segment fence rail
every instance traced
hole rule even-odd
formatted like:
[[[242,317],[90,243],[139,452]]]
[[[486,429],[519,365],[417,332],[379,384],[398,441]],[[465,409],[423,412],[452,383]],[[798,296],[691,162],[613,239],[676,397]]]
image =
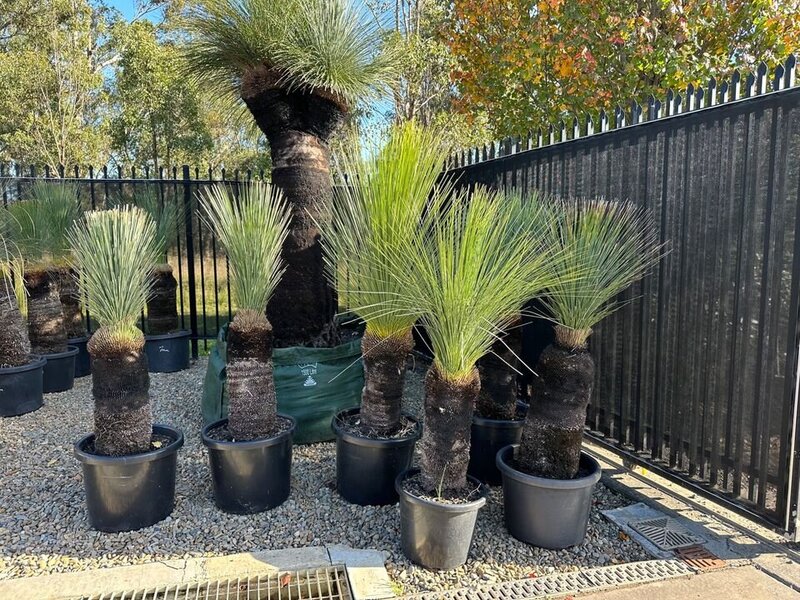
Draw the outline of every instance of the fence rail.
[[[597,367],[597,382],[586,423],[591,434],[637,461],[643,462],[790,533],[796,529],[798,482],[796,465],[798,328],[800,280],[800,98],[793,57],[770,76],[764,66],[753,76],[671,97],[664,103],[653,100],[645,110],[617,111],[612,123],[601,114],[600,127],[593,132],[593,119],[577,121],[569,128],[460,153],[451,158],[451,172],[463,186],[485,185],[539,191],[561,197],[589,196],[631,200],[653,212],[661,238],[672,249],[653,273],[622,295],[627,306],[600,324],[590,340]],[[526,335],[528,358],[542,345],[530,330]]]

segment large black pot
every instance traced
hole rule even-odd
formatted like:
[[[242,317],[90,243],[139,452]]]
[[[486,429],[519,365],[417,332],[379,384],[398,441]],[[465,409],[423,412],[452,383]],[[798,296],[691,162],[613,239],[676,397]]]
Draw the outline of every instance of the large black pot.
[[[463,504],[446,504],[416,497],[403,489],[403,480],[418,473],[420,469],[412,469],[398,475],[395,484],[400,500],[401,530],[401,546],[405,556],[415,563],[427,568],[445,570],[455,568],[465,563],[471,546],[478,510],[485,505],[488,488],[471,476],[468,480],[477,487],[481,486],[482,496],[471,502]]]
[[[601,469],[596,460],[582,452],[580,459],[580,471],[587,474],[570,480],[552,479],[525,474],[515,469],[509,464],[517,446],[506,446],[497,455],[497,465],[503,476],[504,512],[506,525],[512,536],[526,543],[548,549],[561,549],[579,544],[583,541],[586,533],[591,505],[593,488],[601,476]]]
[[[517,401],[517,418],[513,420],[497,420],[474,416],[471,431],[470,460],[467,473],[490,486],[498,486],[502,484],[502,476],[496,465],[496,456],[498,451],[508,445],[520,443],[525,415],[528,405]]]
[[[207,425],[202,431],[202,442],[208,448],[216,506],[225,512],[237,514],[251,514],[277,507],[289,497],[291,484],[292,438],[297,423],[291,416],[279,415],[291,421],[290,429],[270,438],[247,441],[219,441],[208,436],[210,431],[227,423],[226,418]]]
[[[79,349],[74,346],[67,346],[67,350],[63,352],[46,354],[41,356],[47,360],[43,370],[43,389],[44,393],[52,393],[66,391],[72,389],[74,384],[75,372],[75,364]]]
[[[184,442],[183,434],[180,430],[164,425],[154,425],[153,434],[170,438],[170,443],[156,450],[128,456],[102,456],[87,451],[93,446],[94,434],[88,435],[74,445],[75,455],[82,464],[90,526],[100,531],[109,532],[131,531],[150,526],[164,519],[172,512],[174,505],[177,452]]]
[[[398,499],[395,483],[397,476],[409,468],[413,457],[414,447],[421,434],[422,429],[417,420],[409,415],[403,415],[416,425],[414,432],[409,437],[394,439],[375,439],[355,435],[342,429],[341,420],[359,412],[360,408],[356,407],[338,413],[333,419],[331,425],[337,437],[336,458],[337,492],[348,502],[360,505],[385,505],[397,503]]]
[[[46,363],[44,358],[37,356],[32,356],[29,363],[21,366],[0,368],[0,416],[5,417],[17,416],[37,410],[43,405],[43,369]]]
[[[188,369],[190,362],[190,343],[191,331],[182,330],[165,334],[145,336],[145,350],[148,360],[148,371],[154,373],[168,373]]]
[[[80,378],[91,374],[91,359],[87,347],[89,337],[87,336],[76,338],[70,338],[67,342],[69,346],[73,346],[78,348],[78,353],[75,358],[75,378]]]

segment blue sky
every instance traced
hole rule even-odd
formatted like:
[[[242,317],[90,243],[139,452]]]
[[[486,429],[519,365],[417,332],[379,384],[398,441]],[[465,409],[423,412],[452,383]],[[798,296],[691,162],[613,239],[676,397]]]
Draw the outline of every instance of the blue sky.
[[[109,0],[108,3],[111,6],[118,9],[123,15],[126,19],[130,19],[133,15],[135,11],[134,0]]]

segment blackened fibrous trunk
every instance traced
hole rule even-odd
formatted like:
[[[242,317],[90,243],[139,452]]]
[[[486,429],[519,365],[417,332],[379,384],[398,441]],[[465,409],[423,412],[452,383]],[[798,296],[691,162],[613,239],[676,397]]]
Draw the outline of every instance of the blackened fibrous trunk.
[[[63,352],[67,350],[67,335],[64,323],[64,317],[58,291],[59,273],[55,270],[38,270],[24,273],[25,285],[28,295],[28,330],[30,342],[34,353],[45,354]]]
[[[521,348],[521,328],[512,328],[503,339],[495,342],[490,353],[480,359],[478,365],[481,381],[481,387],[477,403],[477,414],[483,418],[503,420],[512,420],[516,417],[517,387],[517,371],[521,371],[524,367],[520,364]]]
[[[275,433],[277,422],[277,403],[274,384],[272,354],[273,343],[272,329],[268,320],[260,314],[245,310],[245,314],[239,313],[229,325],[227,337],[227,385],[229,401],[228,428],[233,439],[242,441],[269,437]]]
[[[335,294],[326,279],[318,225],[327,222],[332,200],[332,186],[328,140],[344,119],[345,110],[342,105],[318,94],[274,88],[274,77],[265,71],[251,73],[242,88],[243,99],[269,142],[272,161],[272,183],[281,189],[292,208],[290,230],[281,252],[286,269],[267,308],[267,314],[274,332],[276,346],[313,345],[329,345],[335,343],[333,317],[337,309]]]
[[[59,294],[67,337],[74,338],[85,336],[87,332],[80,304],[80,296],[76,278],[76,274],[74,270],[67,268],[59,269]]]
[[[400,426],[402,406],[402,398],[406,369],[406,359],[414,344],[410,330],[400,337],[381,338],[366,332],[362,339],[362,350],[364,370],[364,387],[362,392],[360,418],[363,427],[373,431],[379,435],[388,435],[394,433]]]
[[[152,272],[153,284],[152,294],[147,302],[147,321],[148,333],[156,335],[174,332],[178,329],[177,294],[177,283],[170,265],[165,263],[156,267]]]
[[[28,336],[27,328],[19,309],[12,285],[4,279],[0,278],[0,367],[15,367],[27,364],[30,360],[31,347]]]
[[[518,466],[525,472],[533,475],[557,479],[573,479],[578,473],[583,432],[587,409],[594,384],[594,361],[587,350],[567,350],[552,344],[543,351],[536,369],[536,375],[533,380],[530,406],[524,425],[520,449],[517,455]]]
[[[463,493],[468,490],[467,471],[471,439],[471,425],[476,400],[480,387],[480,379],[476,368],[469,380],[463,383],[457,383],[444,380],[434,365],[428,371],[425,381],[424,427],[420,447],[421,454],[420,461],[422,485],[427,492],[434,494],[454,494]]]
[[[98,455],[122,456],[145,452],[151,449],[152,429],[152,416],[149,398],[149,378],[147,358],[144,352],[144,336],[121,344],[109,339],[107,330],[102,328],[93,335],[88,344],[88,350],[91,356],[92,388],[94,403],[94,418],[95,450]]]

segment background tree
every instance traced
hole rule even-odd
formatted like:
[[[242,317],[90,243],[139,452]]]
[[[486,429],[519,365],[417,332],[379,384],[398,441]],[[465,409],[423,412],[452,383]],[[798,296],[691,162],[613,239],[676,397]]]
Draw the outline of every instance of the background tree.
[[[487,113],[497,136],[520,134],[551,124],[566,116],[627,103],[632,99],[644,100],[650,95],[663,96],[668,89],[684,90],[688,84],[705,84],[710,77],[724,78],[735,69],[752,69],[760,61],[775,64],[800,45],[800,5],[797,1],[747,0],[712,2],[701,0],[656,0],[647,3],[636,0],[541,0],[535,3],[520,0],[454,0],[444,40],[458,63],[452,75],[460,93],[458,108],[470,118]]]

